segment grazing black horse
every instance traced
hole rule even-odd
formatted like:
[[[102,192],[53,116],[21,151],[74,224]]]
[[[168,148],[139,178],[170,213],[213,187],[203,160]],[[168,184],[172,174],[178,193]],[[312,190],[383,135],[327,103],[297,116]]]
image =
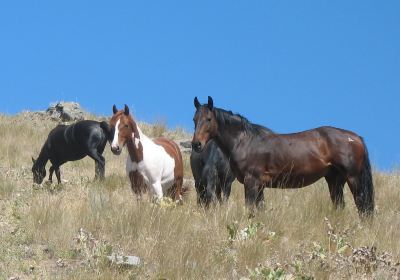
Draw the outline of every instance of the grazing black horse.
[[[81,159],[87,156],[91,157],[95,162],[95,178],[104,178],[105,170],[105,160],[102,155],[107,141],[112,141],[112,135],[107,122],[100,122],[89,120],[83,120],[70,125],[59,125],[50,132],[46,141],[43,146],[37,159],[32,158],[33,164],[32,170],[34,182],[40,184],[46,175],[46,164],[49,159],[52,165],[49,170],[49,181],[52,182],[52,176],[55,171],[59,185],[61,182],[59,167],[67,161],[73,161]]]
[[[236,178],[230,168],[229,160],[223,153],[218,146],[213,140],[210,140],[201,152],[192,151],[190,161],[192,171],[195,181],[195,185],[197,193],[197,203],[203,205],[208,206],[213,201],[217,199],[222,203],[222,198],[221,193],[223,193],[224,199],[228,200],[231,190],[231,185]]]
[[[207,104],[201,105],[195,97],[194,102],[196,110],[194,117],[195,131],[192,142],[193,149],[200,152],[210,139],[214,139],[230,160],[231,167],[238,181],[244,184],[246,204],[257,205],[264,201],[263,187],[276,188],[300,188],[311,184],[324,177],[328,184],[330,195],[335,207],[344,207],[343,188],[346,181],[350,188],[360,215],[365,216],[373,215],[374,209],[374,188],[367,148],[362,138],[353,132],[332,127],[321,127],[297,133],[285,134],[268,133],[261,126],[253,124],[243,117],[213,106],[213,100],[209,96]]]

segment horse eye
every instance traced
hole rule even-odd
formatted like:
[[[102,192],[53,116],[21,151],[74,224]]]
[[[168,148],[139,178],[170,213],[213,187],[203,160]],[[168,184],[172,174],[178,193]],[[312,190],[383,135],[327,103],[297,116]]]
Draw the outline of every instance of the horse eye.
[[[125,128],[129,128],[128,127],[127,123],[126,125],[124,125]]]
[[[211,122],[211,118],[207,118],[207,121],[210,122]]]

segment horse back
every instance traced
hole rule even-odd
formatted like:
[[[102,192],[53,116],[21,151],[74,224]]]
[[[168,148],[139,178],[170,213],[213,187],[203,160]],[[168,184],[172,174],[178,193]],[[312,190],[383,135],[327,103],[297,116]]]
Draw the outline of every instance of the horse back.
[[[153,139],[153,142],[158,145],[164,148],[165,152],[174,159],[175,165],[174,173],[175,179],[179,178],[183,178],[183,162],[181,153],[178,145],[173,141],[167,138],[163,137],[160,137]]]
[[[67,161],[80,160],[88,154],[89,149],[97,148],[102,152],[106,144],[107,138],[98,121],[85,120],[69,125],[59,125],[50,132],[46,142],[47,147],[50,160],[54,163],[62,164]]]
[[[364,153],[364,145],[361,137],[350,131],[332,127],[320,127],[313,129],[297,133],[285,134],[275,134],[268,137],[258,143],[253,143],[253,150],[248,153],[248,168],[253,169],[259,167],[262,172],[265,172],[265,176],[276,178],[285,177],[289,184],[292,179],[295,181],[300,177],[306,186],[320,177],[325,176],[332,165],[341,170],[359,170],[363,161]],[[261,161],[264,166],[258,165]]]
[[[289,159],[293,160],[298,158],[304,160],[307,155],[312,156],[317,156],[326,160],[331,160],[334,156],[334,154],[340,152],[353,153],[354,151],[364,147],[361,137],[350,131],[328,126],[325,126],[300,132],[287,134],[275,134],[269,135],[261,139],[255,139],[251,146],[252,146],[256,153],[264,152],[269,155],[276,153],[276,157],[284,159]]]

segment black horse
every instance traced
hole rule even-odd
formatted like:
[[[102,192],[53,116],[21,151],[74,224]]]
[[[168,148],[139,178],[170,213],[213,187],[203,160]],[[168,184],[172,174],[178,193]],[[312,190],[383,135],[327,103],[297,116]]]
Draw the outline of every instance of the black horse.
[[[198,204],[208,206],[209,204],[217,199],[222,203],[222,198],[221,193],[226,201],[229,198],[232,184],[235,179],[234,175],[230,168],[229,160],[223,153],[214,140],[210,140],[205,146],[201,153],[192,150],[190,161],[192,171],[195,181],[195,185],[197,193],[197,200]]]
[[[59,185],[61,182],[59,167],[67,161],[72,161],[79,160],[87,156],[91,157],[95,162],[95,178],[104,178],[105,170],[105,159],[102,155],[107,141],[112,141],[112,135],[107,122],[100,122],[89,120],[83,120],[70,125],[59,125],[50,132],[46,141],[43,146],[37,159],[32,158],[33,164],[32,170],[33,174],[33,179],[35,183],[40,184],[46,175],[46,164],[49,159],[52,165],[49,170],[49,181],[52,182],[52,176],[55,171]]]

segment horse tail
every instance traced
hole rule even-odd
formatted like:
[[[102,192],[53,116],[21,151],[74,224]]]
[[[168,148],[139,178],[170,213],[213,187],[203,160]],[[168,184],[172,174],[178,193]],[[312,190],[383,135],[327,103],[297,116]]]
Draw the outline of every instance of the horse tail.
[[[108,123],[104,121],[100,122],[100,127],[103,131],[106,137],[107,141],[109,141],[111,143],[113,139],[113,134],[112,136],[111,130]]]
[[[368,216],[372,216],[374,211],[374,189],[372,173],[371,168],[368,151],[367,147],[363,139],[361,138],[364,148],[364,158],[362,167],[361,171],[358,176],[358,185],[361,189],[359,195],[360,193],[359,209],[362,215]]]

